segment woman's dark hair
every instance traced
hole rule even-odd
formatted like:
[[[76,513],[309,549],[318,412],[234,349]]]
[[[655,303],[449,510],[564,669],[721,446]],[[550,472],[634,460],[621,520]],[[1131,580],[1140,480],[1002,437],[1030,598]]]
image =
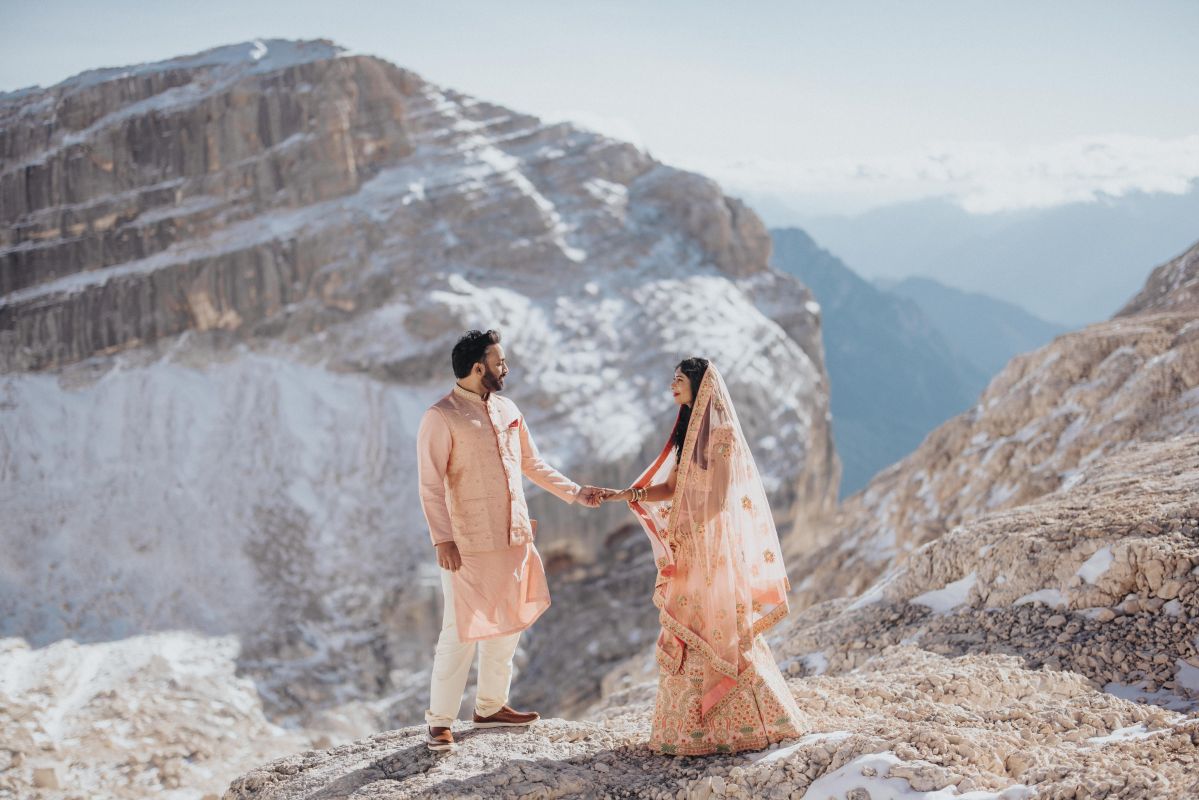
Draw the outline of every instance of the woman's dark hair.
[[[473,366],[484,359],[488,347],[501,341],[500,333],[494,329],[483,332],[476,330],[470,330],[459,339],[452,350],[452,363],[455,376],[459,379],[467,377],[470,373]]]
[[[708,360],[704,358],[693,357],[685,359],[678,364],[676,368],[688,378],[691,390],[692,404],[683,406],[680,410],[673,436],[675,449],[676,461],[680,459],[693,406],[703,379],[709,364]]]

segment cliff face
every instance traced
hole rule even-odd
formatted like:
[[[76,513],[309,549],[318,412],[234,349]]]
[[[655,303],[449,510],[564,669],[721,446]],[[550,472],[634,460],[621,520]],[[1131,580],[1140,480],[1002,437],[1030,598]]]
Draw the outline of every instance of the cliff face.
[[[780,524],[825,514],[834,503],[839,469],[832,448],[818,315],[803,284],[769,269],[770,238],[755,214],[704,177],[670,168],[631,146],[567,124],[551,124],[431,83],[377,58],[343,55],[331,43],[269,41],[227,47],[161,63],[87,73],[53,87],[0,95],[0,501],[5,511],[0,568],[0,633],[41,646],[69,636],[87,648],[101,640],[177,628],[238,637],[237,674],[253,678],[269,717],[324,731],[332,718],[364,720],[339,731],[406,722],[421,710],[440,595],[425,526],[415,495],[414,431],[422,410],[451,387],[449,347],[467,328],[501,327],[513,370],[509,388],[548,459],[578,481],[625,486],[663,445],[674,414],[666,389],[678,359],[704,354],[721,366],[739,403]],[[542,554],[583,603],[594,604],[588,576],[612,552],[606,535],[628,522],[625,509],[568,507],[530,490]],[[587,633],[564,617],[545,626],[559,637],[540,664],[564,670],[554,654],[580,651]],[[643,602],[650,587],[630,584],[619,603]],[[587,692],[563,704],[589,702],[599,695],[598,671]]]
[[[257,60],[235,48],[138,69],[86,73],[50,89],[0,97],[0,222],[3,228],[0,261],[0,325],[21,366],[37,368],[59,365],[194,329],[243,329],[278,313],[286,305],[321,291],[312,278],[337,250],[320,248],[319,227],[299,211],[353,193],[382,166],[413,151],[404,121],[404,101],[420,84],[412,75],[369,58],[337,58],[337,48],[325,43],[271,43],[272,54]]]
[[[689,252],[732,278],[766,271],[770,237],[754,214],[701,177],[664,168],[633,147],[563,126],[556,126],[430,85],[415,75],[371,57],[343,57],[327,42],[271,42],[259,58],[248,44],[143,67],[86,73],[56,87],[0,96],[0,249],[0,325],[13,366],[44,369],[192,330],[222,329],[245,335],[271,333],[292,316],[302,316],[292,332],[316,330],[372,306],[436,269],[470,262],[500,275],[534,277],[634,265],[654,247],[669,249],[668,231],[685,239]],[[630,221],[650,223],[633,238]]]
[[[1017,357],[991,381],[973,408],[940,426],[910,455],[878,474],[862,491],[846,499],[828,527],[814,527],[790,540],[797,548],[789,566],[797,580],[801,605],[836,596],[851,596],[870,586],[890,565],[902,563],[914,549],[987,512],[1022,506],[1059,489],[1068,489],[1125,448],[1137,443],[1161,441],[1195,430],[1199,398],[1199,307],[1192,290],[1199,261],[1199,246],[1154,271],[1144,291],[1114,319],[1060,336],[1041,349]]]

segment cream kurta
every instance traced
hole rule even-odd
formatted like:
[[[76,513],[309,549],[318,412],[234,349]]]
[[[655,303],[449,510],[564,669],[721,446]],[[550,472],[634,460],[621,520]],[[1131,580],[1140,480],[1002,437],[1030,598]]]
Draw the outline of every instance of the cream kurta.
[[[417,439],[420,498],[433,544],[455,541],[462,557],[462,568],[452,574],[454,608],[459,638],[464,642],[503,636],[526,629],[550,604],[550,596],[541,559],[533,543],[536,523],[529,518],[521,478],[522,474],[566,502],[575,502],[581,488],[542,460],[516,404],[493,393],[487,400],[456,385],[452,392],[429,409],[422,418]]]

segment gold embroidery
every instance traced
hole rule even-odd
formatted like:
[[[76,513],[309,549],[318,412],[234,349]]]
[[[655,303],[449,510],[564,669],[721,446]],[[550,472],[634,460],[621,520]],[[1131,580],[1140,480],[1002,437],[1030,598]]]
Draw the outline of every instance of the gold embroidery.
[[[657,560],[657,565],[659,569],[666,567],[669,562],[666,557],[662,557]]]
[[[763,607],[760,601],[754,600],[752,603],[752,608],[753,612],[757,613],[761,613]]]
[[[774,563],[775,559],[775,555],[773,551],[769,550],[765,550],[763,554],[764,560],[768,563]]]
[[[739,616],[743,616],[745,613],[745,604],[742,602],[737,602],[735,608],[735,613]]]
[[[686,608],[688,604],[689,600],[688,595],[683,595],[679,597],[678,603],[680,608]]]
[[[752,502],[747,495],[742,497],[741,502],[743,509],[748,510],[752,510],[753,506]]]
[[[694,650],[687,649],[677,667],[670,663],[659,672],[658,698],[652,718],[649,744],[652,749],[675,755],[699,755],[761,749],[774,741],[799,735],[798,711],[766,649],[756,642],[744,656],[747,662],[731,688],[706,712],[700,707],[703,694],[705,662]]]
[[[715,641],[719,642],[723,640],[723,633],[721,629],[714,627],[712,632],[713,638]]]

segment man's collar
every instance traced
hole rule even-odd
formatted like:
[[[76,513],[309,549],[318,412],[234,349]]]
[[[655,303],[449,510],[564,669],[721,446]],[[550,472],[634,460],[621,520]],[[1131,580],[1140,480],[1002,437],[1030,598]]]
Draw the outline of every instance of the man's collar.
[[[487,401],[482,396],[470,390],[464,388],[456,382],[453,391],[458,396],[475,402],[484,403]]]

